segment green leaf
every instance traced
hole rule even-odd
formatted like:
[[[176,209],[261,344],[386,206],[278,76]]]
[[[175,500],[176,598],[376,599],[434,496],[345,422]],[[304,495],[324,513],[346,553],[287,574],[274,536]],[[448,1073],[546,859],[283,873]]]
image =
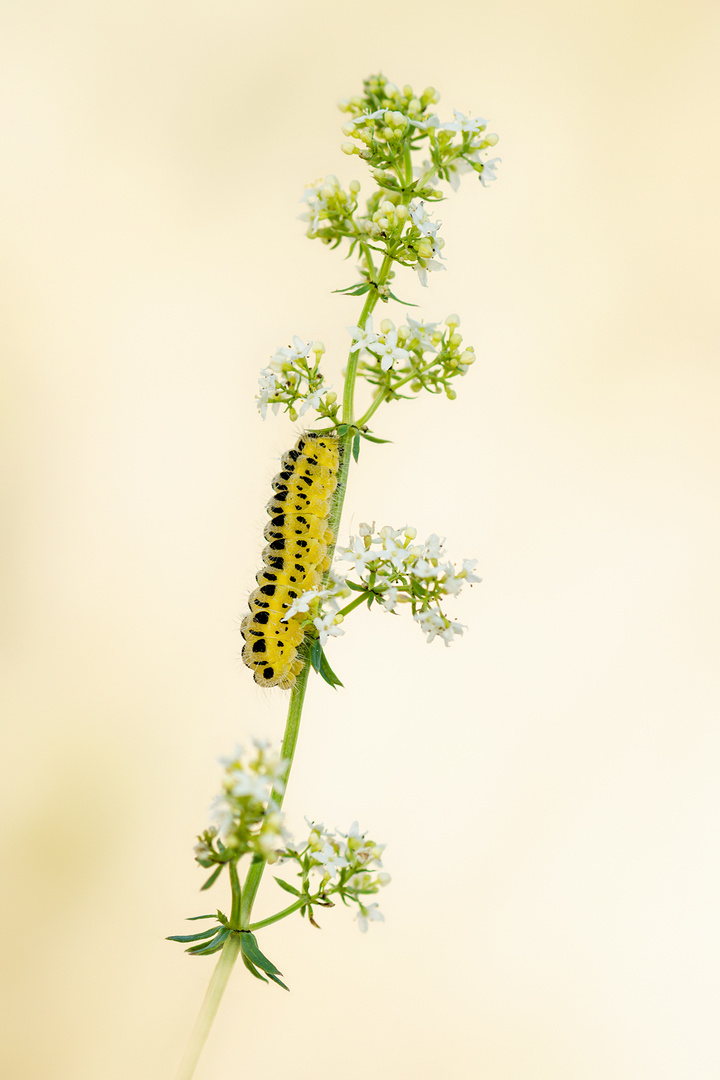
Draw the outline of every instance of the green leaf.
[[[247,969],[257,978],[267,983],[269,981],[261,974],[260,974],[254,966],[243,953],[242,958],[243,962]]]
[[[332,670],[323,651],[319,638],[314,640],[311,649],[310,655],[312,666],[331,687],[343,686],[342,682]]]
[[[241,948],[244,959],[249,960],[252,964],[266,973],[269,978],[285,989],[290,989],[276,976],[283,974],[279,970],[260,950],[253,934],[249,931],[241,931]]]
[[[320,673],[322,660],[322,647],[320,643],[319,638],[315,638],[312,643],[310,651],[310,658],[312,666],[316,672]]]
[[[363,593],[367,591],[365,586],[346,580],[345,584],[352,590]]]
[[[219,864],[216,868],[211,875],[207,880],[201,887],[200,891],[204,891],[208,889],[212,886],[219,876],[222,871],[224,864]]]
[[[267,973],[283,974],[260,950],[254,934],[250,931],[241,931],[241,948],[243,953],[254,964]]]
[[[286,891],[298,897],[302,895],[300,891],[290,884],[283,879],[275,877],[274,879],[279,886]]]
[[[371,442],[379,444],[390,443],[392,442],[392,440],[384,439],[371,435],[367,433],[361,432],[362,437]]]
[[[211,918],[215,918],[217,917],[216,913],[206,915],[200,915],[192,917],[188,917],[187,921],[193,921]]]
[[[352,296],[361,296],[368,292],[372,286],[371,284],[366,282],[366,283],[357,284],[346,287],[347,288],[333,290],[333,293],[337,293]]]
[[[229,929],[223,929],[217,936],[210,941],[187,950],[188,953],[194,955],[209,955],[221,949],[231,932]]]
[[[397,302],[405,306],[411,306],[416,307],[420,305],[414,303],[403,301],[399,298],[390,290],[388,290],[388,296]]]
[[[214,936],[218,932],[219,928],[215,926],[210,929],[191,935],[176,935],[167,937],[166,940],[169,940],[184,943],[194,942]]]
[[[360,440],[360,434],[361,433],[357,432],[353,440],[352,450],[353,458],[357,464],[359,458]]]

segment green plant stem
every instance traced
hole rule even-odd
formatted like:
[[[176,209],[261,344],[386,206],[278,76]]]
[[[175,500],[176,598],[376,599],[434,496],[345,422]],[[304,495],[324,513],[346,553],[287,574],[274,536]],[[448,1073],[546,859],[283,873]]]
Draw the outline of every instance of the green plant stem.
[[[199,1058],[208,1036],[231,972],[240,951],[240,933],[234,930],[224,944],[176,1080],[191,1080]],[[234,929],[238,925],[245,931],[275,922],[275,916],[251,925],[252,909],[267,861],[256,856],[251,863],[245,882],[241,890],[235,864],[230,864],[231,887],[233,896],[231,922]],[[311,666],[309,660],[309,644],[307,640],[299,647],[298,656],[305,662],[292,690],[281,751],[281,755],[288,763],[283,779],[287,785],[296,749],[302,712]],[[350,428],[341,442],[341,459],[336,490],[330,514],[329,525],[336,539],[346,492],[354,431]],[[343,396],[343,422],[352,426],[354,393],[360,349],[349,354]],[[370,289],[357,325],[364,327],[379,298],[378,289]],[[392,263],[391,257],[386,255],[379,271],[377,285],[385,285]],[[282,805],[284,794],[273,789],[271,801],[279,811]],[[327,552],[331,562],[335,543]]]
[[[251,932],[263,928],[288,916],[303,907],[308,905],[308,897],[301,897],[296,902],[272,916],[251,924],[248,928]]]
[[[242,894],[239,881],[236,862],[229,862],[229,872],[231,884],[232,898],[232,908],[229,922],[232,930],[236,931],[240,929],[240,918]]]
[[[231,973],[240,950],[240,933],[231,933],[224,946],[212,976],[177,1075],[177,1080],[191,1080],[205,1044]]]
[[[338,615],[346,616],[350,612],[362,604],[367,602],[370,596],[374,595],[370,589],[361,593],[358,597],[343,608],[338,613]]]
[[[281,750],[281,757],[288,762],[283,778],[286,789],[296,749],[303,706],[310,670],[308,642],[304,641],[298,651],[298,657],[305,662],[302,670],[298,675],[292,691]],[[252,861],[243,889],[241,912],[241,928],[249,929],[251,912],[263,872],[267,861],[257,856]],[[284,794],[273,788],[270,801],[279,811],[283,802]]]
[[[354,391],[361,348],[349,353],[344,387],[342,421],[346,424],[353,424]],[[357,325],[363,329],[379,298],[378,288],[386,283],[392,263],[392,257],[386,254],[381,265],[376,283],[376,288],[370,288]]]

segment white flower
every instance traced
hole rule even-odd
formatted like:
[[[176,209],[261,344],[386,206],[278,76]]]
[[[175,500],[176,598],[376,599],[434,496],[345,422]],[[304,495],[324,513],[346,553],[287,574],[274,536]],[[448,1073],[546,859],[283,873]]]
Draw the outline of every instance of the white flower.
[[[447,647],[453,640],[455,635],[462,636],[463,631],[466,627],[461,623],[453,621],[449,621],[449,625],[444,630],[440,632],[440,636],[444,641]]]
[[[458,191],[460,184],[460,175],[472,171],[472,165],[464,158],[460,158],[448,166],[449,176],[449,181],[454,192]]]
[[[486,122],[482,117],[472,118],[457,110],[454,110],[455,122],[447,122],[440,125],[441,130],[451,130],[476,133],[482,130],[486,127]]]
[[[308,221],[311,233],[317,232],[319,228],[327,223],[329,201],[336,197],[341,188],[338,178],[331,174],[326,177],[324,181],[320,181],[313,185],[307,186],[300,201],[308,203],[308,210],[299,215],[300,220]]]
[[[458,596],[466,580],[465,575],[461,572],[456,575],[454,566],[449,563],[438,568],[444,576],[442,583],[446,595]]]
[[[347,121],[343,127],[363,125],[368,121],[382,118],[389,109],[381,108],[372,113],[365,112],[356,118],[353,118]]]
[[[442,539],[436,534],[431,534],[426,540],[424,548],[424,555],[428,558],[439,558],[443,549],[444,543],[444,539]]]
[[[306,343],[297,335],[292,336],[293,347],[284,347],[278,350],[285,358],[287,361],[292,362],[298,360],[307,360],[312,349],[313,341]]]
[[[322,867],[324,874],[331,878],[337,875],[341,869],[348,866],[348,860],[342,855],[335,851],[331,844],[325,842],[321,850],[313,852],[313,860]]]
[[[228,788],[228,793],[235,798],[249,797],[258,802],[265,802],[269,796],[269,791],[272,781],[269,777],[245,772],[238,772],[233,775],[231,784]]]
[[[424,351],[429,351],[436,352],[437,350],[432,340],[432,334],[438,329],[439,323],[427,323],[423,321],[417,321],[408,316],[407,323],[411,332],[406,339],[406,344],[415,344]]]
[[[396,587],[392,586],[385,591],[382,603],[385,609],[390,612],[394,612],[397,602],[398,591]]]
[[[328,591],[323,591],[315,589],[311,589],[304,592],[294,600],[280,621],[286,622],[294,615],[308,612],[311,604],[316,598],[323,598],[329,595]]]
[[[426,559],[418,559],[413,568],[413,575],[421,580],[437,579],[442,576],[443,570]]]
[[[368,905],[360,905],[360,910],[356,916],[361,932],[366,932],[370,921],[384,921],[384,915],[378,909],[379,905],[376,903]]]
[[[427,643],[432,642],[437,635],[446,629],[446,619],[435,610],[427,609],[416,613],[413,617],[416,622],[418,622],[422,630],[427,636]]]
[[[440,122],[439,117],[435,114],[431,114],[422,120],[408,118],[411,125],[420,129],[421,130],[427,130],[431,128],[439,128],[442,126]]]
[[[339,636],[344,634],[344,630],[339,625],[335,625],[336,612],[332,611],[322,616],[316,617],[313,622],[318,632],[321,645],[324,647],[329,636]]]
[[[480,176],[480,180],[483,186],[487,187],[489,183],[497,179],[496,170],[502,159],[498,158],[495,158],[483,163],[483,170]]]
[[[318,389],[309,394],[302,400],[302,404],[298,411],[298,417],[302,416],[308,409],[318,409],[321,397],[332,388],[330,386],[321,385]]]
[[[478,561],[477,559],[463,559],[462,573],[465,575],[465,580],[469,583],[477,583],[483,580],[472,572]]]
[[[418,275],[419,280],[422,286],[427,287],[427,275],[428,271],[444,270],[446,268],[443,265],[435,260],[429,259],[425,260],[419,261],[415,264],[415,269]]]
[[[380,355],[381,370],[386,371],[391,368],[395,360],[403,360],[409,358],[409,352],[397,345],[398,337],[397,331],[393,329],[384,336],[379,343],[372,347],[372,351]]]
[[[263,420],[266,418],[267,406],[271,397],[275,394],[277,387],[277,376],[269,366],[261,370],[258,380],[259,388],[259,392],[255,398],[257,406]],[[280,403],[275,401],[272,406],[273,412],[277,414]]]
[[[430,236],[435,237],[439,228],[442,223],[439,221],[433,221],[425,209],[424,204],[421,200],[414,199],[409,206],[410,215],[415,225],[423,236]]]
[[[350,536],[350,546],[346,548],[339,547],[337,550],[338,557],[345,561],[351,562],[356,573],[362,574],[368,562],[373,560],[376,557],[371,548],[367,549],[361,537]]]
[[[373,348],[379,340],[373,329],[373,320],[371,315],[367,320],[365,328],[361,328],[357,326],[347,328],[353,339],[353,345],[351,346],[350,353],[362,348],[367,349]]]
[[[211,818],[214,820],[217,833],[224,842],[231,835],[235,821],[236,809],[226,794],[217,795],[211,804],[210,810]]]

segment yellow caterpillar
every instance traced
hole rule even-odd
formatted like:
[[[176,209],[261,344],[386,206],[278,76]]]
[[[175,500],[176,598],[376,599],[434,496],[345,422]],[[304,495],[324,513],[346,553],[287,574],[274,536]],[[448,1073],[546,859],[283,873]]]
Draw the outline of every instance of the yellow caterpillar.
[[[334,435],[306,433],[299,438],[294,448],[283,456],[281,470],[272,482],[273,495],[267,507],[270,519],[264,530],[265,539],[269,541],[262,553],[263,567],[256,576],[258,586],[249,597],[249,613],[242,622],[241,631],[246,643],[242,652],[243,661],[252,670],[256,683],[265,687],[279,686],[283,689],[291,689],[304,664],[297,657],[297,650],[305,635],[301,625],[304,615],[296,614],[283,623],[283,616],[296,598],[304,592],[317,587],[329,565],[328,547],[333,543],[334,535],[328,526],[331,498],[336,487],[340,456],[338,440]]]

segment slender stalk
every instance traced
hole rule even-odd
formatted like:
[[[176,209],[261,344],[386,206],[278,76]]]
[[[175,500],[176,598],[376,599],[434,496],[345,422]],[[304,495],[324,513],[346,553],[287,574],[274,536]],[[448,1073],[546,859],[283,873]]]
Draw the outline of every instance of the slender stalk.
[[[251,932],[272,924],[288,916],[298,910],[302,907],[307,905],[308,901],[306,897],[301,897],[296,902],[274,915],[267,918],[251,924],[248,928]]]
[[[342,420],[346,424],[353,424],[354,390],[361,349],[357,349],[349,354],[344,387]],[[367,320],[377,303],[379,296],[377,289],[372,289],[368,291],[366,300],[357,325],[364,329]],[[386,254],[383,259],[378,275],[377,286],[385,285],[392,262],[392,257]]]
[[[239,930],[241,925],[240,918],[242,896],[237,869],[237,862],[229,862],[229,872],[231,884],[232,898],[232,905],[230,919],[230,927],[234,930]]]
[[[177,1075],[177,1080],[191,1080],[205,1044],[231,973],[240,950],[240,933],[231,933],[224,946],[210,982]]]
[[[176,1080],[191,1080],[212,1025],[234,964],[240,951],[241,934],[234,929],[225,943],[211,980]],[[241,890],[235,863],[230,865],[232,900],[231,925],[245,931],[268,925],[276,920],[280,915],[251,924],[251,913],[266,863],[264,859],[254,857]],[[294,758],[310,670],[309,645],[306,640],[298,650],[298,656],[305,662],[292,690],[280,755],[288,762],[283,779],[286,787]],[[341,459],[337,486],[330,513],[329,525],[336,539],[346,491],[354,432],[351,428],[341,441]],[[349,426],[353,423],[354,386],[356,380],[360,349],[348,356],[343,399],[343,422]],[[368,292],[358,324],[362,328],[380,298],[378,291],[373,289]],[[385,284],[393,260],[386,255],[379,271],[377,285]],[[274,789],[270,800],[279,811],[282,805],[284,794]],[[298,903],[280,914],[289,914],[302,904]],[[332,561],[334,543],[327,553]]]
[[[288,763],[283,779],[287,786],[296,748],[303,706],[310,669],[308,645],[305,641],[298,651],[299,658],[304,660],[304,665],[296,680],[291,696],[281,750],[281,755]],[[243,889],[241,912],[241,928],[249,929],[252,909],[265,866],[267,861],[257,856],[252,861]],[[271,801],[277,809],[281,808],[284,795],[276,790],[272,790]]]

